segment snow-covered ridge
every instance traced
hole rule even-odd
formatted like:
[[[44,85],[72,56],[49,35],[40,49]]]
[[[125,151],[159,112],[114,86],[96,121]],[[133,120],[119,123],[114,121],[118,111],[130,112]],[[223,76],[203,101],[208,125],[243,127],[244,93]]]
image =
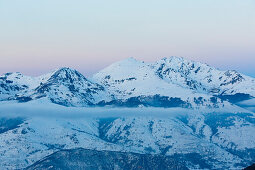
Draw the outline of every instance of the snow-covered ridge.
[[[166,80],[172,82],[176,83],[184,87],[187,87],[195,90],[212,94],[223,95],[229,95],[238,93],[242,93],[249,94],[255,97],[255,79],[251,77],[241,74],[234,70],[222,71],[215,68],[209,66],[209,65],[198,62],[190,61],[180,57],[171,57],[167,58],[164,58],[154,64],[153,65],[157,73],[161,78]]]
[[[23,102],[33,100],[42,100],[68,106],[86,106],[99,105],[103,106],[108,105],[132,105],[136,106],[140,105],[149,106],[170,107],[174,106],[189,107],[222,107],[230,103],[222,100],[229,99],[237,102],[254,97],[255,97],[255,79],[244,75],[234,71],[221,71],[202,63],[192,61],[179,57],[164,58],[154,63],[147,63],[130,58],[114,63],[95,74],[90,78],[86,78],[76,70],[70,68],[64,67],[42,76],[34,77],[25,76],[20,73],[7,73],[0,77],[0,101],[13,100],[21,101]],[[172,106],[171,103],[180,103]]]
[[[192,61],[179,57],[171,57],[167,58],[164,58],[154,63],[147,63],[130,58],[115,63],[100,71],[93,76],[93,80],[103,85],[118,99],[125,99],[137,97],[143,98],[144,100],[149,100],[151,99],[144,99],[145,96],[149,96],[158,95],[162,96],[175,97],[194,106],[201,104],[204,106],[212,106],[212,97],[216,96],[223,99],[229,99],[233,101],[244,100],[249,98],[255,95],[255,79],[241,74],[235,71],[221,71],[202,63]],[[219,105],[222,102],[219,100],[215,102]]]

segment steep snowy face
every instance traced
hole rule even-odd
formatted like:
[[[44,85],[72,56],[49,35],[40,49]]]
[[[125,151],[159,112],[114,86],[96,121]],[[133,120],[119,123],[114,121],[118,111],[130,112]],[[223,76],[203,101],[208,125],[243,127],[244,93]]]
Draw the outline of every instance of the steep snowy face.
[[[98,73],[93,76],[93,79],[103,85],[115,98],[115,100],[121,100],[126,102],[128,106],[135,106],[140,104],[147,106],[155,106],[172,107],[171,104],[176,103],[174,106],[189,107],[201,105],[204,106],[211,106],[216,104],[222,104],[221,101],[216,98],[211,98],[214,97],[203,93],[197,93],[195,90],[183,87],[178,84],[168,81],[159,77],[154,68],[153,65],[138,61],[132,58],[130,58],[125,60],[115,63],[104,69]],[[124,104],[118,101],[119,106]]]
[[[35,93],[31,97],[36,98],[47,97],[51,102],[59,104],[66,106],[85,106],[92,105],[96,102],[102,97],[106,97],[106,94],[104,90],[104,87],[96,83],[94,83],[85,78],[82,74],[75,70],[68,68],[62,68],[58,70],[57,70],[46,82],[42,83],[35,89]]]
[[[183,87],[192,89],[201,92],[218,95],[234,95],[239,93],[248,94],[255,97],[255,79],[241,74],[235,71],[221,71],[202,63],[186,60],[180,57],[170,57],[168,58],[164,58],[153,65],[154,68],[157,74],[160,78],[165,80],[179,85]]]

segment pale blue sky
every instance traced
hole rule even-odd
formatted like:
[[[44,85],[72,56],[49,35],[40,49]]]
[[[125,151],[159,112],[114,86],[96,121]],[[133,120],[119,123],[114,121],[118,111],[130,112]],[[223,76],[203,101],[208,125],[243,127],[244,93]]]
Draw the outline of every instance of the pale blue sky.
[[[76,69],[87,75],[91,74],[116,61],[129,57],[134,57],[140,60],[151,62],[167,56],[182,56],[188,59],[200,61],[221,69],[235,69],[243,73],[255,76],[255,0],[249,0],[166,0],[131,0],[127,1],[117,0],[110,0],[104,1],[92,0],[0,0],[0,75],[4,72],[19,71],[29,75],[38,75],[62,66],[68,66]]]

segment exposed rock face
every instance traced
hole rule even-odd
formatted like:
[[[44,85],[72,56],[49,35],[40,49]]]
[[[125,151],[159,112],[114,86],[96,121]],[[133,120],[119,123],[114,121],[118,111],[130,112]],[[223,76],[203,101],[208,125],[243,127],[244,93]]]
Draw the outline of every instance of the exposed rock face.
[[[186,170],[187,168],[182,164],[173,159],[173,158],[161,155],[140,154],[108,151],[101,151],[91,150],[79,148],[79,149],[62,150],[52,154],[41,160],[26,168],[28,170],[38,169],[36,170],[44,169],[42,170],[51,169],[64,169],[69,170],[67,169],[73,170],[77,169],[96,170],[134,170],[138,169],[145,170]]]

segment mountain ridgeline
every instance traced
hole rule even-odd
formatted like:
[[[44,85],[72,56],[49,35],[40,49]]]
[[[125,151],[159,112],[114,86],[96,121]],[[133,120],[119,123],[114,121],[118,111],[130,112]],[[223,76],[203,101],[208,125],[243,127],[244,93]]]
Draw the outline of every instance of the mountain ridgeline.
[[[75,70],[68,68],[61,68],[45,75],[34,77],[25,76],[20,73],[6,73],[0,77],[0,101],[10,101],[27,102],[33,100],[42,100],[66,106],[84,107],[91,106],[100,106],[137,107],[145,106],[158,107],[177,107],[194,108],[203,106],[206,107],[221,107],[225,105],[232,104],[255,97],[255,79],[251,77],[241,74],[235,71],[221,71],[202,63],[186,60],[180,57],[164,58],[154,63],[149,64],[130,58],[113,64],[97,73],[90,78],[85,78],[82,74]]]

